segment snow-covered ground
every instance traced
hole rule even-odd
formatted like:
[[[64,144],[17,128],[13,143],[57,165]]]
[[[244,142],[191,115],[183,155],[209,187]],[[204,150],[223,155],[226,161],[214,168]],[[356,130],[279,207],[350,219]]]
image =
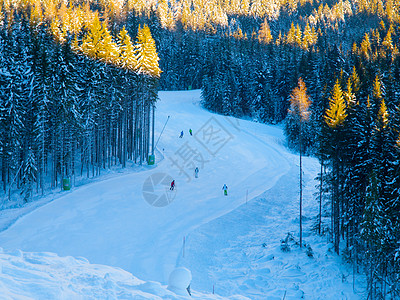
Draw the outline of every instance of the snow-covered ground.
[[[325,239],[310,234],[311,219],[317,214],[317,204],[313,196],[318,161],[308,157],[304,162],[305,187],[304,202],[305,227],[304,240],[313,248],[313,258],[306,255],[306,251],[293,245],[290,252],[280,251],[280,243],[290,231],[297,240],[298,233],[298,157],[284,148],[284,137],[280,128],[216,115],[203,110],[199,105],[200,91],[182,92],[160,92],[157,113],[157,138],[169,119],[156,150],[156,167],[141,168],[140,172],[120,174],[62,193],[60,197],[29,210],[13,210],[0,212],[2,226],[7,229],[0,233],[0,246],[4,249],[0,254],[0,299],[21,299],[25,296],[30,299],[182,299],[166,289],[169,275],[176,267],[183,266],[192,271],[192,295],[196,299],[301,299],[362,299],[362,283],[357,275],[354,293],[351,272],[331,250]],[[177,184],[172,192],[168,186],[173,178]],[[223,196],[222,187],[225,183],[228,187],[228,196]],[[196,165],[200,170],[198,179],[193,176]],[[184,131],[184,138],[179,138],[180,131]],[[193,135],[188,134],[191,127]]]

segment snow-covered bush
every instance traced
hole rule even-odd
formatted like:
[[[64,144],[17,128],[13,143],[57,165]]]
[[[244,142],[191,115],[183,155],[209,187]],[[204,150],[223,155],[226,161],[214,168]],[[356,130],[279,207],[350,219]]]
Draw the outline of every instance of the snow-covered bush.
[[[295,243],[295,240],[292,233],[288,232],[286,237],[284,238],[286,239],[281,240],[281,250],[284,252],[290,252],[291,250],[291,244]]]

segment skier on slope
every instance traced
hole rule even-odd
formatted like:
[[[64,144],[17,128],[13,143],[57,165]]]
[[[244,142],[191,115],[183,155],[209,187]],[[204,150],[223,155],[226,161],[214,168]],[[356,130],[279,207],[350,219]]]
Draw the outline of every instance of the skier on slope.
[[[182,130],[181,133],[179,137],[179,138],[183,138],[183,134],[184,134]]]
[[[171,183],[170,190],[172,190],[173,191],[175,187],[175,181],[174,179]]]
[[[196,167],[194,173],[195,171],[195,178],[198,178],[199,169],[200,168]]]
[[[192,133],[193,133],[191,128],[190,130],[189,128],[189,132],[192,137]]]
[[[228,188],[226,184],[224,184],[223,188],[222,188],[224,192],[224,195],[227,196],[228,195],[227,192]]]

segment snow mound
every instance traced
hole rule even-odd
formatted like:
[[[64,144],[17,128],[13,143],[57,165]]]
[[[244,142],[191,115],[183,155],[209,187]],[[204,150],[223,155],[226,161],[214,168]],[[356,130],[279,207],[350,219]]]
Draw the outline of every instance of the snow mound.
[[[90,264],[86,258],[60,257],[56,254],[47,252],[24,252],[20,250],[12,251],[7,251],[0,248],[0,299],[4,300],[25,299],[132,299],[143,300],[150,299],[155,300],[176,299],[180,300],[189,298],[177,294],[157,282],[146,282],[121,269],[97,264]],[[191,280],[191,274],[189,270],[182,268],[178,268],[171,275],[171,282],[174,287],[179,288]],[[224,298],[214,295],[207,295],[195,292],[191,299],[208,299],[212,300],[227,299],[248,299],[246,298]]]
[[[189,269],[182,267],[181,267],[174,269],[171,273],[169,279],[168,290],[170,290],[174,292],[179,295],[188,295],[188,293],[187,289],[191,283],[192,277],[191,273]]]

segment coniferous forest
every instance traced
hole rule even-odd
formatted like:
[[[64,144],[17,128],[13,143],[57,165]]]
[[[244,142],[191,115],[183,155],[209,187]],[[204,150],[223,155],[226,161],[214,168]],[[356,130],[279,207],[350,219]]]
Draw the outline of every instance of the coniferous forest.
[[[320,214],[316,218],[316,231],[329,237],[337,252],[368,278],[368,299],[400,298],[400,4],[397,0],[177,0],[76,1],[0,0],[0,159],[2,192],[6,200],[18,191],[26,201],[50,188],[60,187],[62,178],[80,176],[91,177],[114,165],[126,166],[127,161],[145,162],[151,150],[152,113],[156,105],[157,90],[202,89],[203,107],[215,112],[272,124],[284,122],[289,146],[301,153],[317,156],[322,164],[315,204],[320,206]]]
[[[78,176],[92,177],[115,164],[124,167],[129,159],[139,163],[146,161],[151,150],[150,141],[150,129],[157,93],[157,82],[160,72],[155,44],[147,24],[135,26],[135,32],[130,33],[122,26],[112,34],[108,28],[104,10],[97,10],[89,6],[66,6],[64,2],[39,1],[11,3],[3,0],[1,17],[0,56],[0,113],[0,150],[2,190],[9,201],[16,189],[21,193],[25,201],[29,201],[33,194],[44,193],[45,189],[61,186],[64,178],[72,179]],[[129,37],[136,36],[136,42]]]

